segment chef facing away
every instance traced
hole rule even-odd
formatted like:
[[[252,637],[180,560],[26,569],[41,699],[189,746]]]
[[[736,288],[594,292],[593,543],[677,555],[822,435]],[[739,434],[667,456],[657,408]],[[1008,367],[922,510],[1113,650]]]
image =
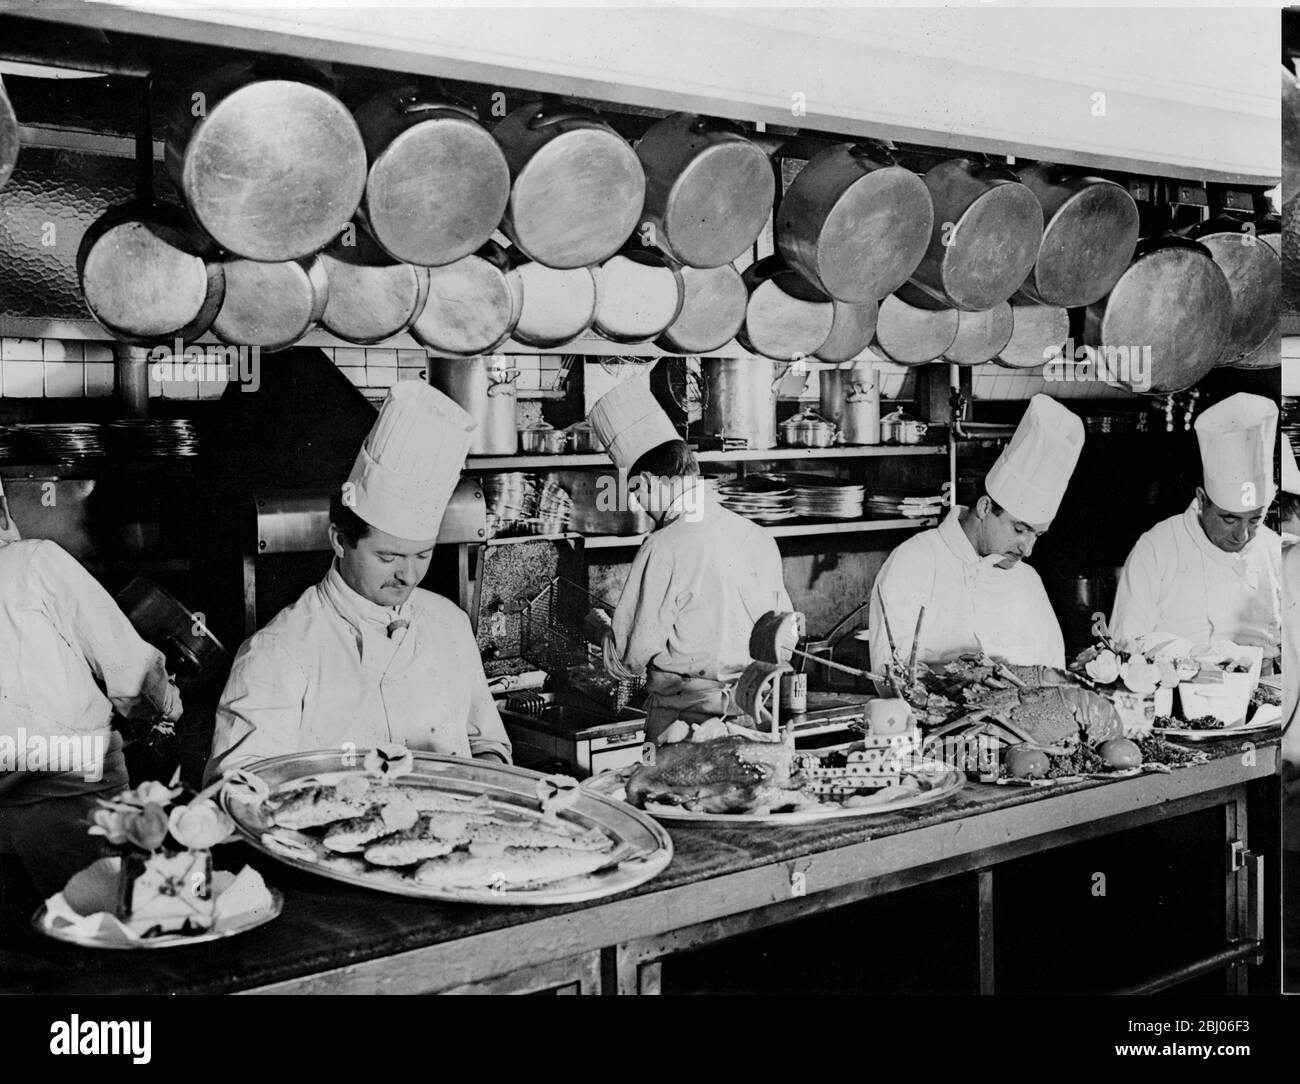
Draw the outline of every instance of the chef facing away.
[[[1062,632],[1037,572],[1023,562],[1054,519],[1082,450],[1085,429],[1080,418],[1048,396],[1034,395],[1012,438],[986,476],[980,495],[970,507],[954,506],[939,527],[919,533],[896,548],[885,561],[873,587],[869,615],[871,663],[879,673],[891,658],[890,632],[904,664],[910,654],[920,609],[925,607],[916,657],[922,662],[942,664],[964,654],[981,652],[1010,665],[1065,666]]]
[[[1266,669],[1279,652],[1281,625],[1281,538],[1261,522],[1275,495],[1274,462],[1278,407],[1265,397],[1239,392],[1205,410],[1195,422],[1204,480],[1186,511],[1160,522],[1140,537],[1126,561],[1117,592],[1110,630],[1128,640],[1149,633],[1171,634],[1191,640],[1200,649],[1219,642],[1263,647]]]
[[[749,637],[757,620],[767,611],[793,609],[783,581],[781,555],[774,540],[763,528],[721,506],[703,487],[696,458],[656,401],[646,380],[637,376],[616,386],[596,403],[588,417],[619,471],[627,471],[628,489],[656,525],[636,555],[612,618],[599,608],[589,618],[589,636],[602,644],[606,669],[619,679],[646,676],[647,739],[654,740],[678,719],[691,723],[742,714],[726,692],[750,662]]]
[[[512,749],[490,693],[468,617],[452,601],[418,587],[429,567],[441,520],[463,466],[474,422],[456,403],[421,381],[405,381],[392,388],[340,494],[331,501],[330,542],[336,556],[327,575],[243,644],[237,655],[218,710],[208,776],[261,758],[312,749],[359,750],[390,742],[442,754],[509,762]]]
[[[0,487],[0,738],[25,760],[0,763],[0,857],[13,856],[41,896],[58,891],[72,875],[101,857],[102,839],[87,832],[97,795],[121,790],[128,782],[121,735],[111,727],[114,714],[143,721],[178,721],[182,713],[181,696],[166,671],[163,654],[141,639],[114,600],[80,563],[52,540],[22,540]],[[38,746],[48,754],[38,764],[27,760]],[[12,890],[7,876],[0,871],[0,896]]]

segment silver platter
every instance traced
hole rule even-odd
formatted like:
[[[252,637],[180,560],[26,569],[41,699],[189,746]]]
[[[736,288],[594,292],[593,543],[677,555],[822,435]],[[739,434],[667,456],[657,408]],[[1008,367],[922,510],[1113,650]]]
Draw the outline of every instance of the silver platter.
[[[626,891],[656,877],[671,861],[673,850],[669,834],[647,814],[592,790],[583,782],[577,802],[558,816],[584,829],[598,828],[615,840],[611,868],[534,887],[441,889],[419,884],[399,869],[352,868],[358,861],[342,855],[338,864],[292,856],[262,843],[262,834],[270,828],[259,801],[223,792],[222,803],[234,820],[237,829],[254,847],[288,865],[346,883],[398,895],[448,901],[512,906],[565,904],[591,901]],[[547,778],[544,774],[520,768],[416,751],[414,771],[394,781],[404,787],[424,787],[467,799],[486,795],[495,809],[526,821],[541,818],[537,783]],[[363,773],[360,755],[331,751],[292,754],[256,762],[244,770],[263,779],[273,793],[287,782],[300,784],[324,776],[324,783],[345,774]]]

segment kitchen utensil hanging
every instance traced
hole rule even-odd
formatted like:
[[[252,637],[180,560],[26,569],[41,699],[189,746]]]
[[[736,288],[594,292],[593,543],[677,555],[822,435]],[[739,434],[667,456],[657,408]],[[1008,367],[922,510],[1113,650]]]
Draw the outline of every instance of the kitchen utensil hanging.
[[[361,345],[377,343],[406,331],[424,309],[429,289],[428,268],[396,261],[357,224],[353,223],[319,256],[329,281],[329,297],[320,321],[324,328],[341,339]]]

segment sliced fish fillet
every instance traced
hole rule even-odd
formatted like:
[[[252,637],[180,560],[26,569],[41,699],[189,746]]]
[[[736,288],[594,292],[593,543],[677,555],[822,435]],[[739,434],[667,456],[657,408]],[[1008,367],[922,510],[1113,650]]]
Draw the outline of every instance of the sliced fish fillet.
[[[268,810],[275,825],[292,829],[319,827],[339,821],[364,815],[373,803],[373,799],[365,794],[339,790],[336,786],[323,785],[300,788],[282,797],[268,799]]]
[[[550,847],[543,849],[508,847],[499,855],[482,856],[460,851],[423,863],[413,876],[418,883],[435,888],[456,888],[513,887],[550,882],[591,872],[606,864],[609,857],[603,853],[583,852]]]
[[[384,837],[365,847],[364,856],[366,861],[375,865],[387,867],[409,866],[450,853],[456,845],[455,840],[438,838],[429,832],[426,817],[422,817],[413,828]]]
[[[342,821],[332,826],[325,834],[323,844],[329,850],[341,853],[350,853],[364,850],[366,844],[397,832],[413,828],[419,819],[419,814],[409,803],[399,798],[380,806],[376,806],[363,816]]]

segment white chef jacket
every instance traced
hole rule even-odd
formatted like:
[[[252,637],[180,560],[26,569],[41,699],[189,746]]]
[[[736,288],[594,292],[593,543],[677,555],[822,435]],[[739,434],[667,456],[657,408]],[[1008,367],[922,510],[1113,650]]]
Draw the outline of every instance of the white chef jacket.
[[[387,608],[369,601],[348,587],[335,564],[326,576],[241,645],[218,708],[209,775],[262,758],[315,749],[367,750],[380,743],[397,742],[411,749],[466,757],[490,751],[509,759],[512,748],[489,690],[469,618],[451,600],[418,588],[400,608]],[[410,622],[388,636],[390,622]]]
[[[905,663],[910,653],[920,606],[925,609],[917,658],[926,663],[943,663],[965,653],[981,652],[1012,665],[1064,666],[1064,644],[1060,627],[1037,572],[1021,560],[1005,570],[996,566],[1004,557],[1003,553],[979,558],[958,520],[962,507],[954,507],[938,527],[917,534],[894,549],[882,567],[872,590],[869,614],[871,664],[882,669],[890,659],[890,647],[881,606],[881,595],[899,655]]]
[[[783,581],[781,556],[775,541],[762,527],[720,506],[698,483],[687,488],[666,510],[664,521],[643,543],[632,564],[604,644],[607,667],[618,676],[638,675],[649,669],[647,684],[653,693],[670,696],[685,688],[735,677],[750,663],[749,638],[757,619],[771,610],[789,612],[793,607]]]
[[[1238,553],[1225,552],[1213,544],[1202,529],[1194,501],[1184,513],[1161,521],[1139,538],[1128,558],[1119,583],[1110,626],[1112,634],[1128,640],[1152,631],[1186,637],[1198,645],[1217,640],[1264,647],[1266,658],[1278,654],[1281,632],[1281,543],[1278,534],[1261,525],[1253,539]]]
[[[34,771],[0,798],[0,804],[18,805],[54,797],[120,789],[128,783],[119,735],[110,728],[113,715],[148,720],[166,712],[173,719],[180,716],[180,698],[168,679],[163,654],[141,639],[114,600],[75,558],[51,540],[0,542],[0,735],[17,759],[18,748],[30,749],[32,737],[53,752],[52,738],[77,737],[78,747],[92,757],[90,775],[102,778],[87,780],[85,771]],[[103,764],[94,763],[96,747],[104,750]]]

